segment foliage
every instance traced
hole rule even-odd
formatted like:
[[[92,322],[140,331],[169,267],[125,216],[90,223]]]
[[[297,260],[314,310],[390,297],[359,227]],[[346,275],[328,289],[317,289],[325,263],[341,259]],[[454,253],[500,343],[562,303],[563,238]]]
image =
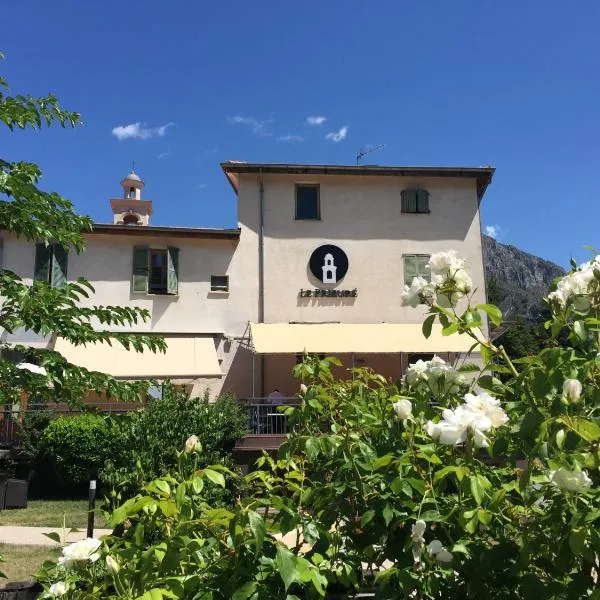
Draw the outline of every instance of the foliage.
[[[165,341],[155,336],[108,332],[112,326],[131,326],[150,317],[147,310],[127,307],[82,305],[95,290],[83,277],[57,288],[41,282],[28,283],[15,273],[5,269],[0,271],[0,295],[3,299],[0,311],[0,327],[9,332],[26,330],[45,336],[59,336],[76,345],[91,343],[117,343],[136,350],[165,351]],[[0,158],[0,229],[33,242],[59,244],[78,253],[85,249],[84,233],[92,229],[91,219],[76,214],[71,203],[57,193],[43,191],[38,186],[42,171],[34,164],[21,161],[11,161]],[[124,382],[102,373],[89,371],[71,364],[55,351],[16,346],[25,362],[41,366],[43,370],[20,369],[0,352],[0,403],[7,404],[18,402],[24,392],[46,401],[57,400],[71,404],[79,404],[89,389],[127,400],[138,399],[149,382]],[[0,121],[11,130],[31,128],[36,129],[56,123],[64,127],[76,127],[80,122],[80,114],[64,110],[53,95],[37,98],[26,95],[9,96],[7,82],[0,76]],[[9,347],[4,342],[0,351]]]
[[[293,427],[277,458],[263,456],[260,469],[246,477],[253,493],[230,509],[213,509],[202,498],[206,479],[223,485],[223,467],[195,469],[194,442],[177,456],[189,465],[149,484],[112,514],[113,523],[121,529],[101,545],[97,562],[84,558],[73,564],[46,565],[40,575],[46,586],[60,579],[72,598],[177,598],[255,600],[322,598],[329,591],[374,587],[377,599],[491,599],[533,598],[562,600],[600,597],[597,584],[600,550],[599,466],[600,420],[596,411],[600,400],[600,258],[577,270],[549,301],[552,317],[546,325],[551,336],[565,335],[570,346],[548,348],[515,364],[504,351],[483,336],[485,317],[499,325],[501,312],[491,304],[471,305],[470,278],[462,272],[465,263],[452,252],[431,256],[432,281],[415,279],[403,294],[403,302],[425,305],[429,313],[423,324],[424,335],[429,337],[434,320],[440,321],[444,335],[466,335],[481,355],[482,365],[464,365],[459,372],[438,358],[410,365],[398,389],[367,369],[355,369],[348,380],[335,381],[331,369],[337,359],[310,360],[296,367],[296,375],[303,380],[301,407],[285,409]],[[490,369],[507,377],[501,382]]]
[[[102,470],[101,477],[104,487],[112,491],[107,501],[110,507],[136,494],[146,484],[158,477],[168,474],[177,466],[177,453],[190,435],[197,435],[203,450],[198,457],[198,464],[203,465],[222,462],[231,466],[231,453],[235,444],[247,431],[247,417],[237,401],[230,396],[222,396],[211,404],[208,394],[201,398],[190,398],[186,392],[166,385],[163,398],[153,401],[145,407],[120,418],[116,422],[116,445],[120,451],[113,454]],[[226,493],[215,491],[212,499],[219,502],[232,501],[229,487]]]
[[[92,414],[60,417],[51,421],[44,431],[42,437],[43,452],[50,462],[61,481],[69,485],[78,486],[87,485],[90,479],[96,479],[101,468],[108,459],[120,450],[117,439],[115,426],[110,417]]]

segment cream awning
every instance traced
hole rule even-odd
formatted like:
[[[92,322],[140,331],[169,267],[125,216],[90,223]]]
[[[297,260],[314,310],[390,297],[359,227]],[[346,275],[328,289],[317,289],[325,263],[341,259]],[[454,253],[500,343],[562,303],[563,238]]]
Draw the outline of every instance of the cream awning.
[[[422,353],[467,352],[473,344],[473,340],[467,336],[455,334],[443,337],[440,325],[434,325],[430,338],[424,338],[421,324],[337,324],[321,323],[317,324],[251,323],[250,328],[254,352],[261,354],[278,354],[307,352],[339,354],[356,353],[399,353],[403,352]]]
[[[222,375],[217,356],[213,337],[202,337],[188,336],[184,337],[164,336],[168,346],[166,353],[154,352],[147,350],[142,353],[126,350],[117,342],[113,341],[111,346],[103,343],[75,346],[60,337],[57,341],[55,348],[65,359],[74,364],[91,370],[104,372],[119,378],[161,378],[215,376]]]

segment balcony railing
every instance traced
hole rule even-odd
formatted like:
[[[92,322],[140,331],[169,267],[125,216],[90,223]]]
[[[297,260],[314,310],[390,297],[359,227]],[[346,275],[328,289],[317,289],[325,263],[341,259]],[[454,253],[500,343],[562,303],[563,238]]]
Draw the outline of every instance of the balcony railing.
[[[298,398],[280,398],[273,400],[266,398],[252,398],[240,401],[246,410],[248,421],[248,432],[252,435],[283,435],[288,433],[288,426],[287,417],[282,411],[286,407],[298,405]]]

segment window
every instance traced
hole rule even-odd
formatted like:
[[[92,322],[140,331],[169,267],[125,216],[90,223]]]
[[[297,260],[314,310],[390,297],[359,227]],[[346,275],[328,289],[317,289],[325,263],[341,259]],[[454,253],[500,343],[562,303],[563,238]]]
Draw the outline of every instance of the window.
[[[48,244],[41,243],[36,244],[34,274],[34,280],[44,282],[56,288],[63,287],[67,280],[67,266],[68,252],[61,244]]]
[[[429,191],[422,189],[406,189],[401,192],[401,213],[429,213]]]
[[[406,254],[404,257],[404,283],[410,286],[415,277],[423,277],[425,280],[430,281],[431,275],[427,266],[430,256],[423,254]]]
[[[129,192],[128,198],[133,199],[135,198],[135,189],[134,187],[130,187]]]
[[[216,292],[229,292],[229,283],[227,275],[212,275],[211,278],[211,291]]]
[[[409,366],[415,364],[419,360],[426,362],[432,360],[435,354],[429,353],[408,353],[407,358],[407,363]]]
[[[126,225],[137,225],[139,224],[139,220],[137,215],[133,214],[127,214],[123,219],[123,223]]]
[[[145,246],[135,246],[133,252],[131,290],[135,293],[142,293],[178,295],[178,282],[179,248],[169,247],[165,249],[151,249]]]
[[[315,184],[296,184],[295,211],[295,216],[296,220],[320,220],[320,192],[319,185]]]

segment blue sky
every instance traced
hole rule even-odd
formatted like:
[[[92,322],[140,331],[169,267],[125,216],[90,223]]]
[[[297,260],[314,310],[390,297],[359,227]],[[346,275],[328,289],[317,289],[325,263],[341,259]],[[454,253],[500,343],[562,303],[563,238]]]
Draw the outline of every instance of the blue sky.
[[[154,225],[235,226],[235,197],[218,167],[221,160],[354,164],[357,151],[370,143],[387,145],[365,162],[392,165],[496,165],[497,174],[483,201],[483,224],[497,228],[499,239],[565,265],[570,256],[585,259],[584,244],[600,247],[600,210],[596,173],[600,164],[600,2],[587,0],[570,3],[533,0],[386,1],[326,0],[295,3],[256,0],[213,2],[131,0],[28,2],[9,0],[3,6],[4,25],[0,46],[7,56],[0,68],[14,92],[56,93],[66,107],[82,112],[85,124],[75,131],[45,130],[40,133],[1,133],[3,158],[35,160],[44,170],[43,187],[65,194],[80,211],[103,223],[111,220],[108,198],[119,196],[119,182],[135,159],[137,171],[146,181],[145,197],[154,200]],[[326,118],[321,124],[308,125],[310,116]]]

